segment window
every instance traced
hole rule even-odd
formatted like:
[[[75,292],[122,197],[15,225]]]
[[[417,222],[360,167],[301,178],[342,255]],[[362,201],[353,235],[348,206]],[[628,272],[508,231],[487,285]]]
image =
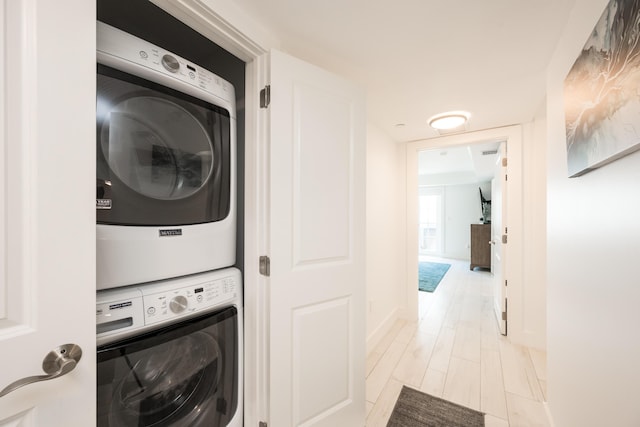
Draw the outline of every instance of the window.
[[[444,187],[421,187],[419,191],[419,252],[421,255],[432,254],[441,254],[444,250],[444,244],[443,216],[444,204],[443,206],[444,191]]]

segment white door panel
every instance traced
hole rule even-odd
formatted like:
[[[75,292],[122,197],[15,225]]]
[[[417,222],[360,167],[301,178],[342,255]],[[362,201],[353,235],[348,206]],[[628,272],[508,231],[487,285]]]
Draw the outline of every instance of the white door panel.
[[[270,425],[281,426],[318,425],[337,426],[364,425],[365,314],[364,310],[365,132],[364,102],[361,93],[345,81],[322,70],[273,50],[270,55],[271,73],[271,103],[269,110],[271,127],[270,188],[269,202],[271,275],[270,281]]]
[[[293,163],[292,180],[293,188],[294,264],[297,268],[305,264],[338,260],[348,261],[350,254],[350,225],[352,221],[350,205],[350,193],[353,189],[350,180],[352,169],[351,151],[354,143],[351,132],[352,121],[351,112],[352,105],[348,100],[301,83],[297,83],[293,86],[292,159]]]
[[[95,424],[95,213],[95,3],[81,0],[0,0],[0,112],[0,173],[2,177],[0,191],[0,314],[0,389],[25,377],[43,374],[43,360],[50,351],[64,344],[75,343],[84,350],[78,366],[64,376],[23,386],[0,398],[0,426],[89,426]]]

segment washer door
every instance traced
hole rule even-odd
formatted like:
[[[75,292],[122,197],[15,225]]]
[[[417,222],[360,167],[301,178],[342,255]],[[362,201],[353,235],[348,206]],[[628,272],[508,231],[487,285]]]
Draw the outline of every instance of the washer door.
[[[198,414],[194,409],[209,401],[207,397],[215,393],[221,376],[222,355],[219,347],[212,337],[203,333],[196,333],[158,346],[135,356],[136,360],[131,369],[116,385],[110,411],[110,425],[141,425],[150,426],[171,424],[171,421],[179,420],[188,425],[193,425]]]
[[[221,107],[135,76],[98,64],[97,85],[97,195],[97,223],[114,225],[161,226],[199,224],[224,220],[230,212],[231,200],[231,153],[235,143],[230,112]]]
[[[232,307],[216,314],[177,325],[128,341],[98,349],[98,414],[97,425],[102,427],[131,426],[224,426],[232,419],[238,405],[238,368],[237,311]]]

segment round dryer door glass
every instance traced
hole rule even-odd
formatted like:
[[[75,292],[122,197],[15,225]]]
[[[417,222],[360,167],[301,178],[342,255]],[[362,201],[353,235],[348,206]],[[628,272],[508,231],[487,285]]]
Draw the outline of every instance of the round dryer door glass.
[[[110,168],[122,182],[135,191],[150,198],[165,200],[182,199],[195,193],[206,183],[212,173],[214,160],[212,143],[204,127],[194,116],[181,106],[162,98],[150,96],[139,96],[126,99],[112,107],[101,131],[101,149]]]

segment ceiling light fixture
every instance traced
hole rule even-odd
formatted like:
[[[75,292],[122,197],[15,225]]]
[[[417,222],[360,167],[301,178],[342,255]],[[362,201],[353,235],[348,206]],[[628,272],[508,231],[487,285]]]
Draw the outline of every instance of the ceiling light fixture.
[[[469,113],[458,111],[453,112],[449,112],[440,114],[433,116],[428,120],[428,124],[435,129],[440,130],[445,130],[454,129],[459,127],[466,123],[469,117]]]

